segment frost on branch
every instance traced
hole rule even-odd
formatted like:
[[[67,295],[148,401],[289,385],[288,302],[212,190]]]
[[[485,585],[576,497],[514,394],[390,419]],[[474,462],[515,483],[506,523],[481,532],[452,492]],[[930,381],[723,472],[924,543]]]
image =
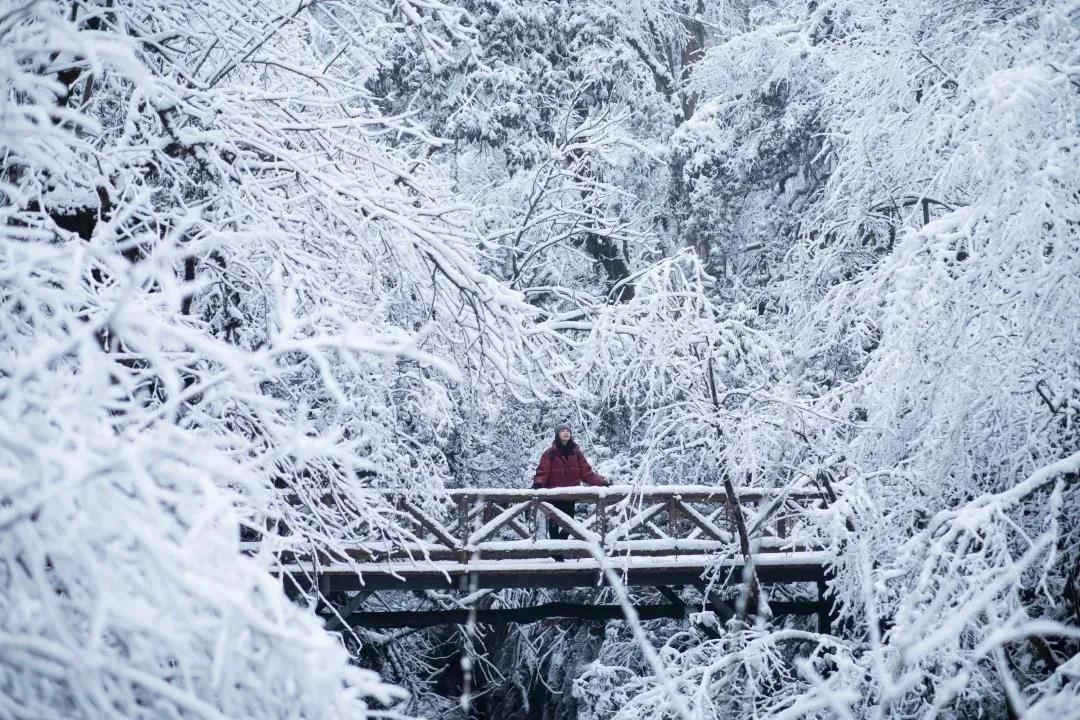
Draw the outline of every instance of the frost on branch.
[[[65,373],[48,374],[27,384],[64,392],[53,401],[24,392],[5,396],[5,502],[0,518],[0,614],[0,680],[6,714],[15,717],[100,717],[114,713],[131,718],[313,717],[332,718],[376,717],[364,710],[400,703],[403,691],[381,682],[375,673],[352,666],[343,647],[321,629],[319,620],[287,600],[279,583],[267,571],[268,556],[244,557],[239,553],[238,510],[268,499],[260,479],[208,441],[185,431],[165,428],[111,435],[108,418],[85,410],[93,394],[66,383]],[[18,424],[6,412],[24,402],[34,402]]]
[[[731,428],[749,428],[744,445],[718,444],[711,454],[765,459],[778,475],[810,484],[821,475],[829,479],[840,500],[812,522],[838,555],[831,590],[839,603],[838,642],[855,671],[828,665],[790,678],[804,689],[791,696],[790,717],[805,712],[853,717],[1023,715],[1045,717],[1076,702],[1078,528],[1075,466],[1080,330],[1077,131],[1077,3],[945,4],[929,2],[841,2],[759,4],[717,37],[690,81],[703,94],[698,114],[677,133],[699,216],[725,252],[741,251],[738,262],[712,269],[720,287],[710,295],[723,311],[743,305],[754,309],[753,328],[785,358],[774,379],[759,369],[747,385],[759,388],[725,420]],[[642,435],[701,403],[705,388],[688,384],[634,428]],[[607,366],[631,367],[635,361],[627,351],[603,355]],[[688,445],[664,450],[681,460],[697,450]],[[624,378],[651,380],[648,364]],[[676,384],[669,380],[647,386],[658,395]],[[680,348],[672,336],[661,348]],[[753,715],[731,707],[734,718]]]

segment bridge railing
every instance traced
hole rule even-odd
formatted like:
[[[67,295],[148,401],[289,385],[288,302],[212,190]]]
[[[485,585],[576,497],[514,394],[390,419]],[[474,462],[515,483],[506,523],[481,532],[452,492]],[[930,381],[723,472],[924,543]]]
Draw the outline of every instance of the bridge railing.
[[[662,556],[695,555],[739,549],[734,507],[723,488],[690,485],[649,487],[617,486],[600,488],[584,487],[546,490],[508,489],[461,489],[447,491],[447,502],[428,509],[408,490],[384,490],[377,492],[409,531],[408,538],[360,538],[354,560],[450,560],[465,563],[493,560],[540,558],[557,555],[568,559],[590,557],[596,544],[608,555]],[[748,488],[735,490],[735,498],[755,552],[807,549],[803,520],[806,510],[824,505],[820,492],[798,489],[777,490]],[[551,539],[545,528],[556,527],[566,539]],[[568,501],[574,503],[575,513],[565,512]]]

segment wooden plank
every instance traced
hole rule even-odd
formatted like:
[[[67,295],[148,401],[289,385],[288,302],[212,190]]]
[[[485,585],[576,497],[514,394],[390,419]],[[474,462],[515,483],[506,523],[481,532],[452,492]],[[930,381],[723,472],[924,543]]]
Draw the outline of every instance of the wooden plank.
[[[426,513],[412,505],[404,496],[401,500],[403,509],[417,522],[425,529],[432,534],[449,549],[455,549],[460,547],[460,543],[450,535],[448,531],[432,518],[429,517]]]
[[[678,525],[680,518],[680,514],[679,510],[681,504],[678,495],[673,495],[666,500],[666,509],[668,517],[668,535],[671,537],[678,537]]]
[[[493,536],[495,532],[508,524],[514,517],[530,507],[530,503],[526,501],[511,506],[496,516],[489,518],[483,526],[471,534],[466,541],[466,545],[474,545]]]
[[[490,543],[481,543],[475,546],[463,546],[460,550],[440,549],[430,549],[426,551],[415,550],[410,553],[405,550],[390,552],[380,556],[379,561],[387,561],[389,565],[397,566],[412,563],[420,564],[429,559],[433,561],[459,561],[462,552],[479,551],[485,561],[497,560],[502,561],[549,558],[553,553],[563,554],[566,558],[593,558],[592,553],[586,548],[579,547],[581,540],[561,541],[565,544],[556,545],[557,541],[542,540],[534,541],[530,539],[517,541],[491,541],[499,544],[497,548],[485,547]],[[648,540],[634,540],[618,542],[605,547],[606,554],[617,560],[628,554],[634,557],[657,557],[720,551],[728,548],[731,543],[708,540],[685,541],[674,538],[672,545],[661,548],[640,546],[654,541]],[[353,560],[368,563],[372,562],[368,555],[356,551]],[[295,561],[304,561],[305,557],[295,557]],[[515,543],[515,547],[505,547],[510,543]]]
[[[540,510],[545,513],[549,520],[553,520],[561,526],[572,536],[580,540],[591,542],[600,542],[602,537],[583,528],[579,531],[580,525],[575,520],[547,502],[540,502],[539,505]],[[585,530],[584,534],[581,530]]]
[[[663,529],[651,521],[647,521],[644,525],[644,527],[654,534],[656,538],[666,540],[672,538]]]
[[[341,618],[346,618],[358,611],[365,600],[373,594],[371,591],[363,591],[358,593],[352,598],[335,614],[333,614],[327,619],[325,628],[330,631],[335,630],[341,623]]]
[[[382,562],[393,564],[413,565],[430,561],[458,560],[461,550],[477,550],[482,552],[485,560],[510,560],[549,557],[552,552],[569,553],[568,557],[593,557],[578,539],[562,541],[529,539],[494,540],[455,549],[433,544],[422,545],[406,544],[374,554],[365,548],[347,548],[343,552],[331,554],[319,553],[318,564],[322,566],[356,562],[368,564]],[[728,549],[731,542],[697,538],[677,538],[662,542],[654,539],[638,539],[624,540],[605,546],[606,553],[615,560],[627,555],[634,557],[656,557],[669,555],[710,553]],[[310,553],[282,552],[276,556],[279,565],[299,564],[309,566],[315,561]],[[821,549],[807,546],[786,546],[782,548],[771,545],[764,545],[755,548],[755,554],[774,554],[780,552],[811,552]]]
[[[706,600],[715,613],[719,616],[722,625],[736,616],[734,605],[721,599],[715,592],[707,592],[707,590],[702,590],[706,595]]]
[[[678,592],[665,585],[659,585],[654,587],[668,603],[673,607],[681,608],[682,612],[682,617],[686,617],[689,614],[686,606]]]
[[[786,495],[780,495],[774,498],[764,511],[757,516],[753,524],[748,531],[749,536],[753,536],[763,529],[766,523],[780,510],[786,507],[792,507],[797,511],[801,511],[801,508],[790,503]]]
[[[508,527],[512,530],[522,539],[528,540],[534,537],[533,533],[524,525],[520,524],[517,517],[513,517],[506,523],[506,527]],[[491,504],[497,511],[501,512],[512,505],[509,503],[499,502]],[[529,512],[526,511],[524,519],[527,525],[529,522]],[[527,511],[531,508],[530,503],[525,502]]]
[[[621,537],[628,537],[630,531],[637,526],[642,525],[665,509],[665,503],[661,502],[653,505],[643,510],[617,526],[604,536],[605,544]]]
[[[725,542],[730,540],[730,533],[727,533],[717,526],[708,518],[703,515],[689,504],[680,502],[681,509],[699,529],[714,540]],[[722,511],[722,508],[716,511],[718,512]],[[725,538],[725,534],[729,536]]]
[[[530,540],[533,538],[533,534],[524,526],[518,523],[516,518],[512,518],[507,524],[514,531],[524,540]]]
[[[726,502],[720,504],[707,515],[701,516],[713,526],[718,515],[726,513]],[[692,539],[698,537],[702,532],[701,527],[696,527],[687,535],[688,539]],[[689,508],[693,508],[689,501],[684,501],[684,507]],[[700,515],[701,513],[694,508]]]
[[[472,503],[472,509],[468,511],[467,517],[470,524],[477,520],[484,511],[486,504],[482,498],[467,498]]]
[[[832,634],[832,616],[833,606],[827,595],[827,586],[825,576],[817,581],[818,600],[819,608],[817,615],[818,632],[822,634]]]
[[[803,600],[779,601],[770,601],[769,606],[772,612],[772,617],[787,616],[812,616],[819,615],[825,604],[817,600],[805,599]],[[703,594],[707,594],[707,602],[714,612],[725,622],[736,615],[735,604],[722,598],[714,592],[709,594],[705,586],[697,585]]]

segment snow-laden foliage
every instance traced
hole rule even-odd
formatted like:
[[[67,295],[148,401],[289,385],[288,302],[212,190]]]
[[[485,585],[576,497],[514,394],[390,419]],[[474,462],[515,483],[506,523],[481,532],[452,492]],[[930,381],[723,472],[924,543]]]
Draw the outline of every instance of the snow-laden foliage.
[[[778,443],[771,442],[776,429],[799,419],[775,400],[783,365],[782,350],[755,325],[755,313],[736,305],[721,307],[709,296],[712,280],[706,276],[696,255],[685,251],[639,276],[635,298],[603,312],[592,325],[590,336],[581,346],[582,376],[592,381],[588,389],[614,407],[622,407],[631,419],[637,480],[686,484],[688,477],[717,483],[723,473],[751,474],[771,471],[781,459],[791,433],[783,432]]]
[[[678,689],[687,702],[687,709],[693,718],[758,717],[804,717],[818,709],[804,705],[795,712],[790,712],[792,701],[812,687],[812,680],[831,669],[849,668],[850,662],[842,645],[830,637],[798,630],[768,632],[733,626],[723,638],[707,639],[693,632],[676,633],[664,641],[659,651],[678,680]],[[604,654],[575,682],[575,692],[587,708],[581,716],[584,720],[597,720],[601,718],[679,718],[665,693],[648,678],[642,678],[632,658],[620,658]],[[833,673],[829,689],[837,696],[849,700],[854,699],[858,689],[845,683],[852,681],[852,672]]]
[[[839,648],[830,666],[809,666],[802,652],[781,656],[792,667],[761,670],[776,684],[766,704],[722,705],[714,687],[745,686],[762,644],[725,649],[708,680],[697,677],[703,663],[690,663],[678,678],[712,703],[697,706],[701,717],[805,716],[1003,716],[1006,708],[1024,716],[1049,718],[1079,698],[1072,664],[1077,646],[1077,404],[1080,258],[1077,60],[1080,8],[1076,3],[935,3],[775,3],[751,13],[748,23],[710,49],[692,78],[703,94],[699,115],[680,132],[694,138],[695,209],[714,192],[719,203],[733,203],[732,177],[766,178],[739,208],[736,237],[765,261],[727,267],[725,298],[747,297],[757,307],[759,332],[786,355],[779,402],[792,411],[777,433],[752,431],[760,443],[807,447],[792,469],[812,480],[823,472],[841,498],[820,521],[839,557],[832,586],[841,614]],[[661,402],[669,382],[649,386],[663,417],[677,424],[678,404]],[[656,707],[628,702],[614,717],[656,717]],[[791,218],[779,239],[759,199]],[[639,361],[611,353],[620,373]],[[754,411],[744,406],[736,423],[753,423]],[[799,193],[785,189],[783,178],[798,178]],[[817,139],[799,140],[809,127]]]
[[[432,3],[148,2],[0,3],[0,304],[0,437],[0,612],[0,704],[6,717],[365,717],[404,694],[354,666],[340,643],[322,632],[316,619],[288,602],[280,581],[269,576],[270,550],[336,550],[371,526],[390,536],[406,532],[364,492],[365,484],[392,484],[439,490],[449,471],[440,449],[455,419],[454,388],[486,381],[528,396],[561,371],[552,361],[540,376],[531,360],[551,335],[522,300],[479,271],[467,215],[435,171],[414,157],[437,140],[406,119],[380,116],[363,87],[389,34],[418,36],[433,66],[472,35],[456,10]],[[241,532],[255,543],[241,554]]]
[[[51,402],[23,394],[5,403],[35,400],[35,409],[16,425],[5,415],[4,466],[5,505],[0,520],[0,577],[5,591],[0,596],[0,707],[5,717],[101,717],[113,715],[135,718],[311,717],[344,718],[384,716],[376,708],[398,704],[405,693],[380,681],[377,674],[351,665],[344,647],[321,629],[317,618],[291,603],[261,561],[240,556],[237,507],[270,502],[264,480],[195,433],[164,427],[111,434],[108,415],[86,411],[94,396],[60,380],[50,388],[61,393]]]
[[[385,67],[373,87],[393,112],[414,111],[429,122],[434,132],[453,142],[432,155],[451,169],[463,193],[475,199],[494,271],[528,292],[533,301],[546,307],[576,308],[581,301],[573,291],[625,299],[633,295],[631,265],[659,259],[665,238],[652,231],[668,221],[664,138],[683,120],[694,100],[684,92],[683,74],[700,51],[702,25],[692,14],[711,15],[703,3],[687,0],[613,3],[603,0],[567,3],[526,0],[468,0],[463,3],[478,31],[478,43],[433,74],[416,61],[422,52],[414,38],[405,37],[389,52],[397,59]]]

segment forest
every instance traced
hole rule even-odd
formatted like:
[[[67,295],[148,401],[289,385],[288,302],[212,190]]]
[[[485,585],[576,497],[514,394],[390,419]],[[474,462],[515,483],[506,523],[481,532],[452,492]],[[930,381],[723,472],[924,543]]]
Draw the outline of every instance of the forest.
[[[1080,717],[1080,0],[0,0],[0,720],[55,718],[201,719],[682,720],[950,718],[1061,720]],[[688,486],[821,497],[792,524],[828,562],[829,625],[769,612],[802,592],[725,580],[721,569],[749,553],[737,536],[716,531],[700,585],[677,590],[686,617],[637,617],[658,589],[621,583],[609,566],[601,586],[329,594],[303,563],[331,556],[363,584],[358,554],[402,550],[418,538],[400,503],[413,503],[427,527],[451,522],[455,493],[531,489],[541,456],[566,424],[599,477],[633,498]],[[374,628],[342,622],[342,601],[387,612],[464,611],[469,620],[427,627]],[[475,613],[552,604],[615,607],[620,617],[485,623]],[[737,604],[737,617],[718,616],[710,596]],[[303,572],[281,574],[287,557]]]

